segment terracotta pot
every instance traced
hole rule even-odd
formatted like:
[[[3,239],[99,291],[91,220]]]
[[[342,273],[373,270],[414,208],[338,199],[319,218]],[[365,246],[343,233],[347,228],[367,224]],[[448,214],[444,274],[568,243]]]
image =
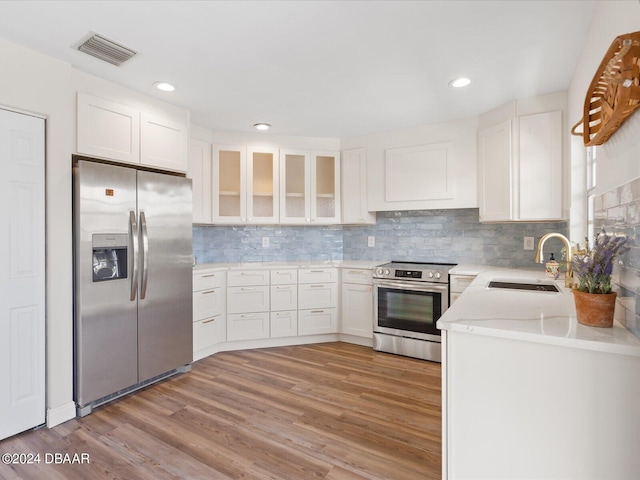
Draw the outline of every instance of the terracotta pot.
[[[614,292],[607,294],[595,294],[582,292],[577,290],[573,290],[575,303],[577,320],[580,324],[597,327],[613,327],[614,312],[616,299],[616,293]]]

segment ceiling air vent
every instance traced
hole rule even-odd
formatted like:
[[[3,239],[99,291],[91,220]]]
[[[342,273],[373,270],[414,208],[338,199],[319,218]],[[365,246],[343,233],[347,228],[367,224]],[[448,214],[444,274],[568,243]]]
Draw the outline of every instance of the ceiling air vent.
[[[78,50],[114,65],[119,66],[126,61],[135,56],[137,52],[129,48],[112,41],[98,34],[90,34],[92,35],[78,46]]]

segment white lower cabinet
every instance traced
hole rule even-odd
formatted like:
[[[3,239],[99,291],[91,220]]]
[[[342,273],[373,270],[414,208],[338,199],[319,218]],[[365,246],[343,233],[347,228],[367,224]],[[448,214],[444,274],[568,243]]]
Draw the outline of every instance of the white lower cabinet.
[[[372,339],[373,307],[372,273],[371,269],[303,268],[287,266],[276,269],[232,269],[225,271],[220,268],[195,270],[193,278],[193,331],[194,361],[218,351],[241,348],[249,348],[296,343],[296,337],[320,335],[332,335],[337,339],[338,333]],[[234,345],[219,345],[224,342],[248,342]],[[306,343],[314,339],[302,339]]]
[[[269,338],[270,334],[269,320],[270,316],[270,291],[269,282],[270,274],[269,270],[249,270],[235,271],[228,272],[227,303],[227,337],[228,341],[264,339]]]
[[[298,335],[298,314],[297,310],[290,310],[286,311],[281,311],[271,312],[270,317],[270,334],[271,338],[293,337]]]
[[[227,313],[244,313],[269,312],[269,286],[247,286],[245,287],[227,287]]]
[[[341,333],[369,338],[373,338],[373,289],[372,285],[353,284],[349,283],[342,283],[342,312]]]
[[[452,274],[450,277],[450,300],[449,304],[452,305],[459,297],[462,293],[473,281],[476,277],[476,275],[472,275]]]
[[[337,283],[324,283],[318,284],[298,285],[298,309],[312,309],[330,307],[337,307],[337,302],[338,292]]]
[[[227,340],[226,305],[226,271],[198,270],[193,272],[193,357],[194,361],[209,355],[213,347]]]
[[[299,281],[298,288],[298,335],[310,335],[334,333],[338,333],[338,318],[337,314],[338,300],[338,270],[334,268],[323,268],[319,269],[300,269],[298,276]]]
[[[303,310],[299,310],[298,315],[298,335],[310,335],[336,333],[338,325],[338,320],[336,308],[321,308],[323,309]]]
[[[227,338],[229,341],[250,340],[269,338],[270,333],[269,322],[270,316],[269,312],[259,312],[255,313],[227,314]]]

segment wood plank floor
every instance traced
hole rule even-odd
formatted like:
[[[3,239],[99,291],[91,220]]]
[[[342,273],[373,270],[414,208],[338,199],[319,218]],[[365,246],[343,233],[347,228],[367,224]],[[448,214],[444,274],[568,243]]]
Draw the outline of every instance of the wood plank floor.
[[[0,453],[46,453],[89,454],[89,464],[43,464],[33,465],[0,465],[0,478],[5,479],[210,479],[391,479],[438,479],[441,474],[441,405],[440,364],[375,352],[370,348],[338,342],[332,343],[219,353],[195,363],[191,373],[174,377],[99,408],[87,417],[72,420],[52,429],[43,428],[18,435],[0,442]]]

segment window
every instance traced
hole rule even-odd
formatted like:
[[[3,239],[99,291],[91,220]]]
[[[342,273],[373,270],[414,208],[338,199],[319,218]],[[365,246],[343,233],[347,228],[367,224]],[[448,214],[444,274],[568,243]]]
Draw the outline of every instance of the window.
[[[595,235],[594,216],[594,202],[596,182],[596,163],[597,155],[596,146],[587,147],[587,203],[587,237],[591,243]]]

